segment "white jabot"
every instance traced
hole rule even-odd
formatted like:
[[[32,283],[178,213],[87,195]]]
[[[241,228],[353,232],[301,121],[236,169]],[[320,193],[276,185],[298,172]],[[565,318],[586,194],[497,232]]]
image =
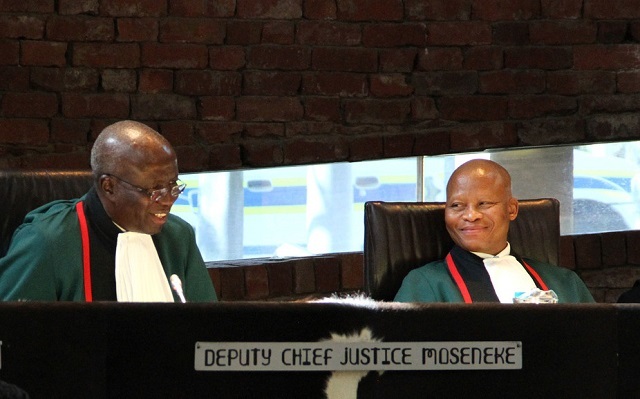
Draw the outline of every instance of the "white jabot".
[[[506,249],[495,255],[478,252],[472,252],[482,258],[486,269],[489,275],[495,291],[501,303],[512,303],[516,293],[523,292],[527,292],[536,287],[535,283],[524,267],[514,257],[510,255],[510,244],[507,243]]]
[[[151,236],[147,234],[131,232],[118,233],[115,267],[117,302],[175,302],[168,281],[162,266]]]

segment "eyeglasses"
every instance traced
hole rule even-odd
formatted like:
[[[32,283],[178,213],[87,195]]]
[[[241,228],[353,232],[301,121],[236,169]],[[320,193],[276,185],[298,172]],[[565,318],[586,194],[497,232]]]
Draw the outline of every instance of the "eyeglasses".
[[[148,189],[135,185],[124,180],[119,177],[112,174],[105,173],[104,175],[114,178],[136,190],[142,193],[147,195],[151,201],[156,202],[163,198],[169,193],[173,198],[177,198],[186,188],[186,184],[179,180],[177,180],[169,185],[170,186],[157,189]]]

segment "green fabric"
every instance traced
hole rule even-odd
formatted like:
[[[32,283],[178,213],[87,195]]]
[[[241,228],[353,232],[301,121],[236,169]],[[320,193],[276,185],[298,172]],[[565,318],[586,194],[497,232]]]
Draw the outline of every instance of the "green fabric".
[[[439,260],[413,270],[406,276],[394,300],[398,302],[464,302],[457,286],[450,276],[445,260]],[[572,270],[529,259],[524,260],[538,273],[547,286],[557,294],[559,303],[593,303],[594,299],[582,280]]]
[[[25,222],[15,232],[7,255],[0,260],[0,300],[84,301],[82,246],[78,218],[74,205],[85,197],[75,200],[54,201],[30,212],[25,218]],[[184,293],[187,301],[194,302],[217,301],[217,297],[213,285],[196,244],[194,230],[189,224],[171,213],[161,232],[155,236],[157,240],[157,251],[167,277],[175,273],[182,281]],[[179,301],[178,297],[174,294],[174,300]]]

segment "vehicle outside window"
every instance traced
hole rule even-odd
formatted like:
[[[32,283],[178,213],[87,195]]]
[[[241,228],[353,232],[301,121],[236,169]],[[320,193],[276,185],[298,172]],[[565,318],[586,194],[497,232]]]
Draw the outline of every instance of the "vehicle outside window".
[[[306,256],[328,253],[362,251],[364,237],[363,206],[366,201],[445,201],[445,184],[455,167],[468,159],[500,157],[507,154],[518,163],[518,150],[429,157],[420,157],[347,163],[339,163],[179,175],[188,186],[175,203],[172,212],[195,226],[198,244],[206,261],[270,257]],[[566,193],[537,189],[535,185],[555,178],[553,168],[543,159],[510,171],[514,181],[525,181],[531,192],[544,192],[544,196],[569,199],[570,204],[561,205],[561,219],[571,223],[561,223],[561,234],[568,235],[635,229],[639,227],[640,169],[638,165],[640,146],[635,143],[614,143],[578,146],[568,151],[569,174],[558,187]],[[531,182],[530,175],[538,176]]]

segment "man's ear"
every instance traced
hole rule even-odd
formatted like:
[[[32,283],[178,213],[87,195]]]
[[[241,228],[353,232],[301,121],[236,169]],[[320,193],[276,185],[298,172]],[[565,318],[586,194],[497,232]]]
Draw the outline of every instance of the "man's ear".
[[[99,186],[101,190],[108,194],[113,194],[113,187],[114,183],[112,179],[108,176],[104,175],[99,178]]]
[[[517,199],[512,197],[509,201],[508,205],[509,209],[509,218],[511,221],[515,220],[518,214],[519,206]]]

